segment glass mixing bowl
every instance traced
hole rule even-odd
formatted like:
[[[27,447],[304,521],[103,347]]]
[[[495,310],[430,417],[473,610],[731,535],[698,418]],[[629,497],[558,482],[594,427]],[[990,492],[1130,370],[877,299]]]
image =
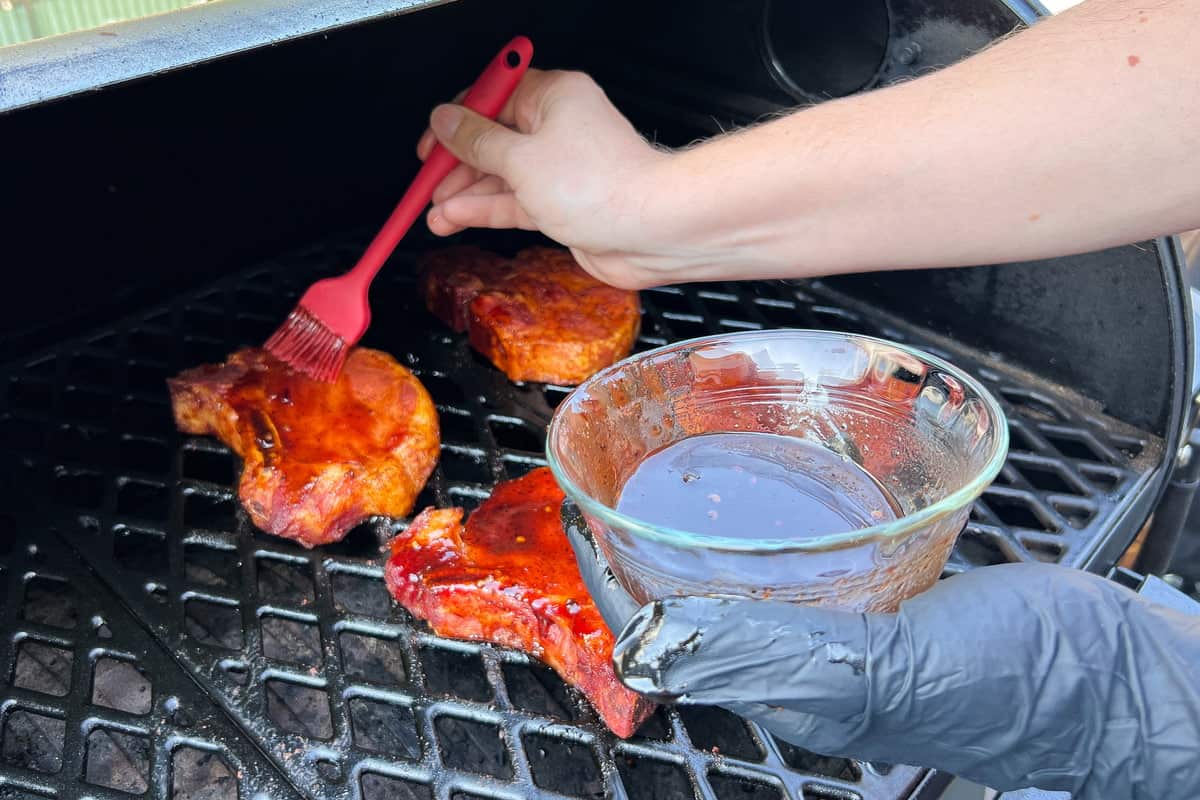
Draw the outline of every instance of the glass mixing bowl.
[[[813,330],[778,330],[729,334],[690,340],[636,355],[602,371],[577,387],[557,408],[549,428],[546,453],[554,476],[595,536],[617,579],[640,603],[672,595],[694,594],[768,598],[885,612],[936,582],[974,501],[999,472],[1008,451],[1008,427],[999,404],[978,382],[950,364],[915,349],[869,337]],[[897,519],[870,527],[811,538],[736,538],[707,535],[650,524],[614,510],[622,486],[635,467],[649,454],[684,437],[711,432],[762,432],[802,437],[859,464],[891,494],[899,509]]]

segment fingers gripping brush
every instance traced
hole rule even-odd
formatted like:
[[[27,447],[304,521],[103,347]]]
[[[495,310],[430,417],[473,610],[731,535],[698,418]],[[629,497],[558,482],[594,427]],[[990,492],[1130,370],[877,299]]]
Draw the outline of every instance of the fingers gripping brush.
[[[459,162],[448,150],[438,143],[430,154],[390,216],[353,269],[340,276],[319,281],[311,286],[285,321],[265,344],[266,351],[316,380],[332,382],[338,375],[349,351],[362,337],[370,324],[368,293],[372,280],[430,201],[435,188]],[[491,119],[496,118],[530,65],[533,47],[529,39],[519,36],[510,41],[488,65],[462,100],[464,106]]]

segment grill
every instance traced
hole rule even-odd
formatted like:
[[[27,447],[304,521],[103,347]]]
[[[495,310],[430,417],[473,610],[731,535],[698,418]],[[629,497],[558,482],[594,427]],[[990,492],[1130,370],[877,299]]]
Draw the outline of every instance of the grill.
[[[391,602],[382,583],[383,545],[406,521],[378,519],[360,525],[339,544],[310,552],[253,530],[235,498],[237,460],[217,441],[175,432],[163,379],[183,368],[221,359],[238,346],[262,342],[312,279],[353,261],[367,237],[360,231],[255,267],[5,366],[0,383],[0,446],[10,467],[0,510],[0,579],[4,587],[0,721],[0,782],[5,796],[115,798],[144,793],[183,800],[230,798],[702,798],[706,800],[868,800],[927,796],[943,779],[924,769],[823,757],[783,742],[718,708],[661,709],[630,741],[614,739],[582,699],[537,662],[511,650],[436,638]],[[642,349],[713,332],[790,326],[845,330],[910,342],[966,367],[998,395],[1010,416],[1013,450],[998,481],[976,505],[947,571],[997,563],[1038,560],[1087,567],[1107,558],[1129,538],[1119,526],[1163,456],[1161,440],[1104,415],[1096,403],[852,300],[822,283],[761,282],[645,291]],[[566,388],[511,384],[424,311],[413,287],[413,253],[398,253],[373,290],[375,321],[364,344],[393,352],[418,374],[438,405],[444,441],[440,465],[417,503],[475,507],[494,484],[542,464],[543,430]]]

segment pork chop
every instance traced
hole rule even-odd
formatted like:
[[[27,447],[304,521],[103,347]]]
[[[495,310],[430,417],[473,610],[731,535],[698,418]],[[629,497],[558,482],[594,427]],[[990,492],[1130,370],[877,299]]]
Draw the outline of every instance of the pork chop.
[[[249,348],[233,353],[224,364],[190,368],[168,382],[177,427],[185,433],[216,435],[243,459],[239,497],[254,524],[264,531],[311,547],[340,540],[348,530],[371,515],[407,516],[434,467],[440,448],[438,417],[429,394],[414,375],[384,352],[360,348],[351,351],[335,383],[329,384],[307,378],[259,348]]]
[[[637,337],[641,319],[637,292],[610,287],[585,272],[566,249],[535,246],[521,251],[511,260],[476,248],[458,247],[432,253],[422,259],[421,293],[429,310],[456,331],[467,331],[471,345],[513,380],[574,385],[629,354]]]
[[[613,637],[587,591],[561,525],[560,509],[564,496],[547,468],[539,468],[518,479],[499,484],[463,526],[463,509],[425,509],[392,543],[392,554],[384,573],[390,593],[413,614],[427,621],[438,635],[485,641],[522,650],[542,660],[584,694],[610,729],[621,737],[629,737],[654,710],[654,704],[625,687],[617,678],[612,663]]]

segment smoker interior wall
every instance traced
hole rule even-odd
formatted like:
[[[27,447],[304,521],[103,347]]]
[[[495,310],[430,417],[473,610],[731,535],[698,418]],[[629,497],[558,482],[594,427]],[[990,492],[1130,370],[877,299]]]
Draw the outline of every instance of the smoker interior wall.
[[[462,0],[442,7],[241,55],[204,66],[0,117],[5,163],[0,209],[4,237],[0,254],[13,302],[0,322],[0,359],[60,335],[64,327],[104,318],[333,232],[381,222],[415,170],[412,146],[431,106],[471,80],[483,59],[510,34],[527,31],[536,39],[538,64],[591,70],[648,135],[674,145],[804,100],[770,77],[759,44],[767,0],[709,0],[697,3],[580,0],[576,2]],[[1171,370],[1163,287],[1155,257],[1128,250],[1070,261],[1054,271],[1022,266],[936,276],[872,276],[843,284],[921,324],[932,324],[1092,393],[1117,415],[1160,432]],[[1014,28],[1018,18],[999,1],[856,0],[848,5],[807,3],[817,35],[795,22],[774,32],[777,55],[811,99],[829,95],[871,69],[885,82],[952,62]],[[804,61],[824,32],[841,47]],[[838,52],[856,53],[845,71],[828,65]],[[1043,328],[1065,318],[1072,324],[1066,333],[1048,336]],[[1068,298],[1078,300],[1086,315],[1063,310]],[[861,36],[846,19],[863,19]]]
[[[1164,270],[1153,242],[1061,259],[993,267],[848,276],[828,281],[831,286],[886,306],[909,320],[971,345],[998,352],[1019,354],[1021,364],[1040,375],[1058,381],[1102,402],[1109,414],[1162,435],[1171,413],[1172,398],[1188,390],[1187,377],[1171,356],[1171,343],[1182,320],[1166,311],[1181,289],[1164,281]]]
[[[386,216],[415,171],[414,145],[431,106],[468,82],[508,35],[528,27],[529,4],[474,0],[318,36],[88,95],[0,116],[0,140],[6,165],[0,179],[0,263],[23,301],[6,309],[0,335],[10,350],[27,345],[16,332],[89,312],[101,318],[119,308],[161,297],[350,226],[378,224]],[[56,337],[51,329],[37,339]]]

